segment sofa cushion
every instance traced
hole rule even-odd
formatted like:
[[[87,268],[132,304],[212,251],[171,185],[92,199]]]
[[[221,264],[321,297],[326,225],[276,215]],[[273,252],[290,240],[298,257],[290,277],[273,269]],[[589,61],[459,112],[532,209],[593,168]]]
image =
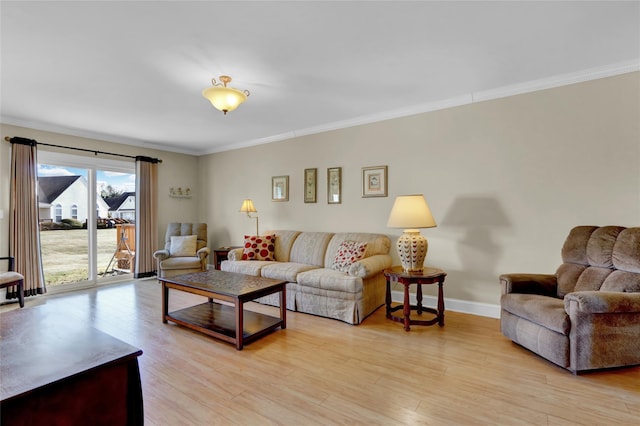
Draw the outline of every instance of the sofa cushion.
[[[614,271],[608,268],[591,266],[585,269],[583,273],[581,273],[577,281],[573,291],[595,291],[600,290],[601,287],[606,278]]]
[[[343,272],[347,272],[353,263],[363,258],[368,244],[350,240],[345,240],[340,245],[333,262],[330,266],[330,269],[337,270]]]
[[[562,248],[561,253],[562,259],[564,263],[573,263],[583,265],[588,265],[587,254],[587,247],[588,241],[591,235],[598,227],[594,226],[577,226],[572,229],[566,239]]]
[[[202,266],[199,258],[194,256],[195,257],[171,257],[161,261],[160,265],[162,269],[198,269]]]
[[[390,249],[391,243],[390,239],[386,235],[371,233],[336,233],[332,238],[327,248],[325,259],[325,264],[328,268],[333,263],[341,243],[348,240],[367,243],[367,247],[365,252],[363,258],[367,258],[379,254],[388,254]]]
[[[305,264],[290,262],[276,262],[264,266],[261,270],[261,277],[283,280],[290,282],[296,282],[297,275],[302,272],[317,268],[316,266]]]
[[[325,268],[319,268],[300,273],[297,277],[297,282],[300,287],[312,287],[350,293],[358,293],[362,291],[363,282],[361,278],[348,275],[346,273]]]
[[[290,255],[290,261],[292,262],[312,265],[322,267],[325,265],[325,254],[329,241],[334,234],[325,232],[302,232],[297,237],[293,243]]]
[[[557,277],[557,297],[562,298],[567,294],[573,291],[580,276],[587,268],[587,266],[583,265],[568,263],[564,263],[559,266],[556,273]]]
[[[261,271],[264,266],[269,265],[276,262],[270,261],[232,261],[226,260],[221,263],[221,269],[222,271],[239,273],[248,275],[257,276],[261,276]]]
[[[634,263],[633,256],[638,254],[640,250],[633,242],[635,232],[625,233],[626,228],[618,226],[606,226],[602,227],[588,226],[579,226],[572,229],[564,244],[562,251],[563,264],[557,270],[558,285],[557,296],[561,298],[567,294],[576,291],[594,291],[599,290],[608,276],[613,272],[616,262],[632,268]],[[640,233],[638,233],[638,241],[640,241]],[[640,261],[638,261],[638,267],[640,270]]]
[[[171,236],[171,243],[170,252],[171,256],[176,257],[192,257],[196,256],[197,239],[197,235],[189,235],[185,236]]]
[[[174,236],[178,236],[197,235],[197,244],[196,251],[207,246],[207,223],[169,223],[165,235],[165,249],[170,251],[171,237]]]
[[[634,292],[640,292],[640,274],[621,270],[616,270],[606,277],[600,289],[602,291]]]
[[[242,257],[242,260],[275,261],[274,252],[275,248],[274,244],[275,240],[275,235],[266,235],[262,236],[244,236],[244,249]]]
[[[612,257],[614,267],[619,270],[636,273],[640,273],[640,227],[626,228],[619,234],[613,249]]]
[[[265,235],[275,235],[275,250],[274,254],[275,260],[279,261],[286,262],[290,261],[290,255],[291,249],[295,240],[302,231],[280,230],[265,231]]]
[[[588,263],[591,266],[606,268],[613,268],[613,263],[612,254],[618,235],[626,228],[613,226],[607,226],[596,229],[591,235],[587,244],[587,251],[586,251]]]
[[[551,330],[564,335],[568,335],[570,330],[570,319],[564,308],[564,304],[562,299],[551,297],[532,294],[522,294],[512,293],[502,295],[501,300],[501,305],[502,309],[514,315],[545,327]]]

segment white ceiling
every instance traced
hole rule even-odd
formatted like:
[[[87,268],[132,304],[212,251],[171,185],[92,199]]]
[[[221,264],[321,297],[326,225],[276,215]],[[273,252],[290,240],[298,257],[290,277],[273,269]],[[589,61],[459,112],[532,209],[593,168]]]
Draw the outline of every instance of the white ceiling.
[[[518,92],[637,70],[640,63],[640,2],[406,2],[394,1],[360,2],[330,1],[280,2],[143,1],[133,2],[0,2],[1,25],[1,119],[4,123],[192,154],[204,154],[440,108]],[[226,116],[213,108],[200,92],[222,73],[233,77],[232,86],[252,92],[246,103]]]

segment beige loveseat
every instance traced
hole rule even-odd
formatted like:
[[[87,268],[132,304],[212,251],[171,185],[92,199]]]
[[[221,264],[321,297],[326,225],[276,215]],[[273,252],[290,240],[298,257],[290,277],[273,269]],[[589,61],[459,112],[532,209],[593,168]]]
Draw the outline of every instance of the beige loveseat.
[[[385,302],[386,281],[382,271],[391,265],[392,260],[389,254],[390,240],[386,235],[366,233],[347,233],[305,232],[286,230],[266,232],[262,235],[275,235],[274,260],[242,260],[243,248],[229,252],[228,260],[222,262],[221,269],[225,271],[285,280],[287,281],[287,309],[336,319],[352,324],[358,324]],[[353,241],[367,244],[363,257],[351,264],[342,271],[331,269],[341,244],[346,241]],[[257,300],[263,303],[279,306],[278,298],[269,296]]]
[[[501,330],[506,337],[545,358],[575,373],[580,371],[640,364],[640,228],[580,226],[571,230],[562,249],[563,264],[558,268],[556,274],[507,274],[500,276],[502,288],[501,307]]]

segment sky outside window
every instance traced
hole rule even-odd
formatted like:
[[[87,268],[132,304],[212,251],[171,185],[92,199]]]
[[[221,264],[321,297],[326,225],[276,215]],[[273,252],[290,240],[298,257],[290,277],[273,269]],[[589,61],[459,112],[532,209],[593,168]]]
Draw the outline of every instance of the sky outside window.
[[[135,174],[131,173],[115,172],[110,171],[96,170],[97,187],[99,191],[105,189],[107,185],[111,185],[112,188],[117,191],[128,192],[135,192]],[[38,176],[64,176],[79,175],[87,178],[87,170],[71,167],[55,166],[43,164],[38,164]]]

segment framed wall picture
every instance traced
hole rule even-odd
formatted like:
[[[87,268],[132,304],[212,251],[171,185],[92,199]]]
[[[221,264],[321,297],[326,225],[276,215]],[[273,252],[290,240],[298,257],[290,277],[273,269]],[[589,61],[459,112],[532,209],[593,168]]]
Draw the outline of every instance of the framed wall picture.
[[[317,203],[317,168],[310,168],[304,170],[304,203]]]
[[[341,203],[341,167],[336,167],[332,168],[327,168],[327,200],[328,204],[337,204]]]
[[[387,184],[388,183],[387,176],[387,166],[375,166],[371,167],[362,167],[362,197],[388,197]]]
[[[289,176],[273,176],[272,179],[272,201],[289,201]]]

